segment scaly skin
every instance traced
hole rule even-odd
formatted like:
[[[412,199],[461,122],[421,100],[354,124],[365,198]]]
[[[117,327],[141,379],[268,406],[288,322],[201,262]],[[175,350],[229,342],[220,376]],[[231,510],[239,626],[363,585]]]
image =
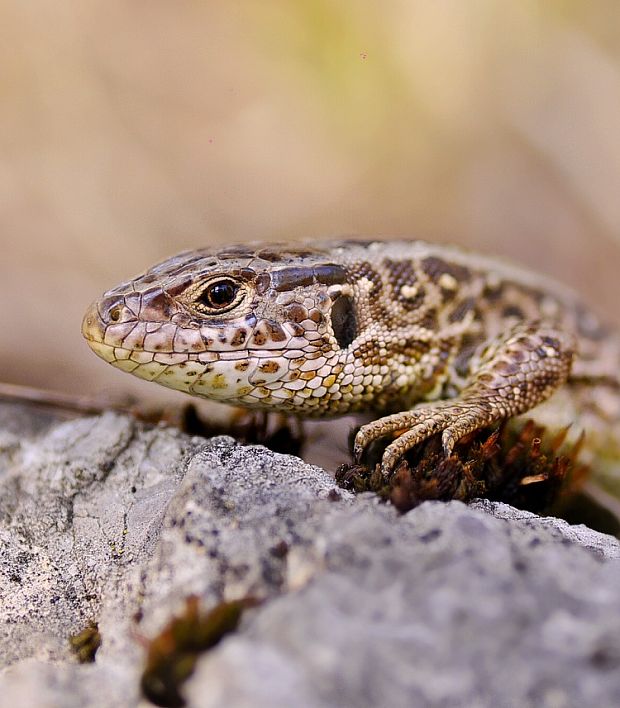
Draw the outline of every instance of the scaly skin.
[[[561,401],[550,413],[553,423],[577,421],[597,438],[599,448],[620,416],[617,373],[620,356],[619,340],[599,323],[572,292],[521,269],[459,249],[420,242],[376,242],[338,241],[314,244],[253,244],[185,252],[104,294],[86,313],[82,331],[95,353],[118,368],[183,392],[249,408],[277,410],[303,417],[330,417],[355,412],[372,412],[380,417],[361,428],[354,443],[357,460],[372,441],[390,434],[401,434],[384,450],[382,472],[390,474],[404,453],[434,433],[441,433],[446,454],[466,433],[526,412],[551,398]]]

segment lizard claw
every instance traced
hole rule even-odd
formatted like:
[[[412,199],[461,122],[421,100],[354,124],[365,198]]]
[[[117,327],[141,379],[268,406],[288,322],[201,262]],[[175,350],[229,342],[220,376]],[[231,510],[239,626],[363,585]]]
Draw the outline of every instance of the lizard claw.
[[[413,411],[406,411],[404,412],[384,417],[362,426],[356,434],[353,447],[353,454],[355,462],[359,464],[367,447],[374,441],[400,430],[407,430],[416,423],[419,416]]]
[[[442,436],[442,445],[444,454],[447,458],[451,455],[454,449],[455,445],[458,440],[451,429],[449,427],[443,431]]]
[[[364,452],[365,447],[363,443],[358,442],[359,432],[355,439],[353,450],[353,457],[356,464],[360,464],[362,456]]]

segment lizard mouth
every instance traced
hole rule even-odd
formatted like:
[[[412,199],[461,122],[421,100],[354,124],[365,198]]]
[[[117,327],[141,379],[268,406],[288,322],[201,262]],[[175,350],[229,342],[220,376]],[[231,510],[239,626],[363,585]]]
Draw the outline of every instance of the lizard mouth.
[[[307,344],[297,326],[285,324],[281,327],[268,320],[252,327],[246,321],[225,331],[216,327],[198,329],[185,327],[172,321],[148,321],[141,319],[129,307],[120,305],[117,299],[111,296],[94,302],[85,313],[82,323],[82,333],[91,350],[107,363],[138,378],[201,397],[252,408],[294,409],[298,402],[314,395],[315,387],[308,385],[308,379],[315,378],[313,371],[300,370],[301,350],[291,348],[292,343],[299,346]],[[315,370],[319,365],[319,360],[310,362]]]
[[[269,379],[273,378],[266,369],[264,359],[252,357],[251,352],[231,352],[227,357],[224,353],[206,352],[199,354],[177,354],[157,353],[125,349],[94,340],[85,334],[89,346],[98,356],[115,367],[144,380],[156,382],[166,387],[218,401],[230,403],[241,402],[241,398],[260,391],[259,384],[267,384]],[[259,399],[243,403],[251,407],[261,407]],[[270,392],[262,392],[263,397]]]
[[[265,360],[268,351],[253,352],[247,349],[225,351],[207,350],[180,352],[157,349],[157,340],[152,340],[153,346],[147,346],[142,332],[147,323],[135,321],[105,325],[96,301],[87,311],[82,321],[82,333],[91,350],[102,359],[116,368],[148,381],[155,381],[164,386],[196,395],[223,401],[234,401],[252,392],[259,385],[277,377]],[[133,341],[137,346],[128,346]]]

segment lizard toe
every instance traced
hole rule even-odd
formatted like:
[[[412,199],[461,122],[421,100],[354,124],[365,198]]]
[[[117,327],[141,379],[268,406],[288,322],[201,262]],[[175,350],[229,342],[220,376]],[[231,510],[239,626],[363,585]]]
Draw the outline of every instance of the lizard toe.
[[[416,423],[420,416],[414,412],[410,411],[389,415],[362,426],[356,434],[353,447],[353,453],[355,461],[359,463],[367,447],[373,442],[381,438],[400,430],[406,430]]]
[[[406,453],[417,445],[430,437],[441,429],[441,424],[438,419],[429,418],[414,426],[399,437],[386,448],[383,454],[381,465],[381,470],[384,477],[390,477],[398,463]]]

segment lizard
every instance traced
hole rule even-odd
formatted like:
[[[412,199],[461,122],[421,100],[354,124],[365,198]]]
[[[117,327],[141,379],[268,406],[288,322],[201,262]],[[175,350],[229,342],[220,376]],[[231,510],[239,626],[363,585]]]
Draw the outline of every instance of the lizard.
[[[405,453],[431,436],[439,433],[446,456],[465,434],[532,411],[555,426],[578,423],[586,432],[590,457],[606,455],[617,483],[619,455],[607,452],[616,438],[620,416],[620,338],[591,312],[571,289],[513,264],[451,246],[415,241],[366,241],[349,239],[310,243],[251,243],[185,251],[110,290],[92,304],[83,318],[82,332],[93,352],[119,369],[185,393],[247,408],[282,412],[302,418],[328,418],[353,413],[371,413],[374,419],[359,428],[354,441],[354,457],[359,463],[372,442],[392,436],[381,457],[381,472],[389,477]]]

